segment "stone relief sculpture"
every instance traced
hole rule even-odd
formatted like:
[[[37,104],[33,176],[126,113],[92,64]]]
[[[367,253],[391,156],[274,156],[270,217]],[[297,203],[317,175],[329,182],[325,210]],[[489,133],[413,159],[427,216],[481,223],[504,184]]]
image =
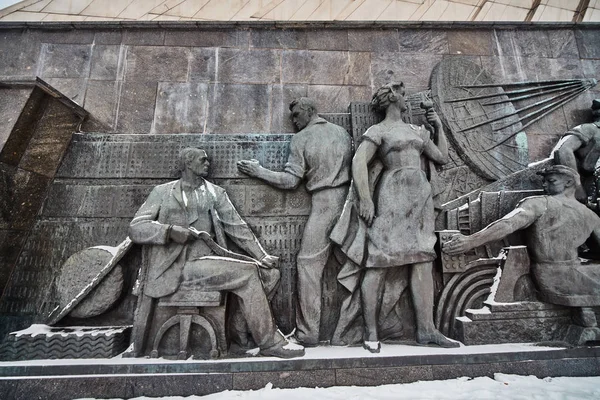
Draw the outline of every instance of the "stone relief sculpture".
[[[331,252],[331,243],[329,236],[341,212],[349,188],[352,144],[350,135],[342,127],[328,122],[318,116],[314,100],[305,97],[294,100],[290,105],[291,117],[299,132],[293,136],[290,145],[290,155],[283,171],[279,172],[269,170],[261,166],[257,160],[242,160],[238,162],[238,169],[245,174],[262,180],[269,184],[282,189],[294,189],[306,178],[306,190],[311,194],[311,212],[303,233],[301,247],[297,257],[297,279],[296,340],[307,346],[315,346],[319,344],[320,337],[319,333],[322,307],[321,298],[321,282],[324,269]]]
[[[554,304],[581,308],[582,324],[591,329],[584,335],[592,335],[586,340],[597,340],[600,336],[594,312],[590,307],[600,306],[600,265],[581,261],[578,256],[578,249],[590,236],[596,241],[600,241],[600,217],[575,199],[575,191],[580,178],[576,170],[562,165],[556,165],[539,172],[543,176],[545,195],[528,197],[522,200],[512,212],[492,223],[480,231],[468,236],[457,234],[452,236],[451,240],[443,244],[443,251],[451,255],[457,255],[487,243],[499,240],[518,230],[525,229],[525,238],[531,261],[531,271],[542,300]]]
[[[270,307],[268,297],[274,290],[278,282],[277,258],[267,254],[245,222],[240,217],[223,189],[205,180],[210,165],[206,151],[186,147],[180,157],[183,169],[181,179],[155,187],[130,224],[129,234],[134,243],[150,246],[147,271],[134,322],[134,350],[138,356],[143,350],[143,335],[139,332],[147,329],[150,321],[151,303],[182,290],[182,286],[189,286],[194,291],[221,291],[233,293],[239,302],[240,318],[235,318],[230,331],[233,340],[243,347],[248,347],[249,340],[240,326],[245,323],[255,344],[259,347],[261,355],[288,358],[302,356],[305,352],[301,346],[289,343],[277,329]],[[227,237],[251,255],[253,259],[225,250]]]
[[[332,235],[333,240],[340,244],[348,259],[339,276],[340,282],[352,292],[345,302],[343,311],[334,338],[334,344],[344,344],[344,332],[353,318],[357,306],[351,304],[355,292],[359,289],[365,328],[363,340],[365,349],[375,353],[380,351],[378,320],[382,305],[385,283],[392,276],[389,272],[401,268],[410,268],[410,285],[416,317],[416,342],[423,344],[434,343],[444,347],[455,347],[459,344],[448,340],[435,327],[433,321],[433,289],[432,262],[435,258],[434,211],[430,185],[421,166],[422,156],[441,165],[448,161],[448,150],[440,119],[431,107],[426,118],[433,128],[433,136],[426,128],[407,124],[402,119],[402,113],[406,110],[404,84],[387,84],[376,91],[371,105],[385,112],[385,118],[381,123],[371,126],[364,135],[353,159],[352,169],[355,194],[353,193]],[[369,163],[376,158],[378,163],[369,170]]]
[[[579,171],[581,178],[581,182],[577,182],[576,197],[581,201],[587,201],[588,196],[594,197],[595,202],[597,186],[594,180],[594,174],[597,163],[600,157],[600,99],[595,99],[592,103],[591,110],[594,120],[593,122],[579,125],[565,133],[563,141],[554,153],[556,163],[570,167],[571,169]]]

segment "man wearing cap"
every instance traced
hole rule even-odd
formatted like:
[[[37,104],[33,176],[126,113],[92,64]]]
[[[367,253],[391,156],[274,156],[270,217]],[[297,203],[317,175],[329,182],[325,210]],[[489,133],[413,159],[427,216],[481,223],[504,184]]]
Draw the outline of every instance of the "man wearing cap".
[[[584,124],[577,126],[565,133],[564,138],[554,153],[555,163],[566,166],[578,171],[581,175],[581,182],[577,182],[576,194],[576,198],[584,202],[589,195],[595,197],[595,188],[594,175],[595,167],[600,157],[600,99],[594,99],[592,103],[591,109],[594,120],[593,122]]]
[[[290,105],[291,117],[299,132],[293,136],[290,145],[290,152],[284,171],[272,171],[261,166],[257,160],[242,160],[238,162],[238,168],[241,172],[264,181],[268,184],[281,189],[296,189],[304,178],[306,189],[311,195],[311,212],[304,229],[300,250],[297,257],[297,288],[296,339],[306,346],[316,346],[320,339],[320,325],[322,306],[322,279],[324,270],[331,252],[330,234],[340,215],[349,189],[352,148],[351,138],[344,128],[328,122],[318,116],[314,100],[303,97],[293,101]]]
[[[544,177],[544,187],[545,195],[528,197],[522,200],[513,211],[478,232],[468,236],[460,234],[454,235],[450,241],[443,244],[443,251],[451,255],[460,254],[490,242],[497,241],[518,230],[525,229],[527,245],[532,264],[531,269],[535,281],[544,300],[555,304],[578,307],[600,306],[600,264],[583,264],[578,257],[578,248],[591,236],[600,243],[600,218],[591,210],[575,199],[575,186],[579,179],[578,173],[571,168],[559,164],[538,173]]]

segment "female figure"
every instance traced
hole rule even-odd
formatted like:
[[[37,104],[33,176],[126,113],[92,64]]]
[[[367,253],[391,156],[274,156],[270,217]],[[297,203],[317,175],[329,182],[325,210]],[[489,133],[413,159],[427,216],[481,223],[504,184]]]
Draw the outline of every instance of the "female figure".
[[[450,341],[435,328],[433,321],[433,290],[432,263],[435,258],[434,210],[430,184],[422,167],[422,156],[438,164],[448,163],[448,148],[440,119],[431,107],[427,112],[427,119],[434,131],[432,136],[426,128],[407,124],[402,119],[402,114],[406,109],[403,83],[386,85],[377,90],[372,99],[372,105],[385,112],[385,119],[380,123],[370,127],[364,135],[353,159],[352,172],[359,205],[359,214],[367,226],[366,253],[363,260],[364,273],[361,285],[361,298],[365,325],[364,346],[369,351],[378,352],[380,347],[377,322],[381,304],[381,297],[387,272],[392,268],[410,268],[410,286],[416,319],[416,342],[423,344],[433,343],[445,347],[457,347],[458,343]],[[383,170],[375,186],[373,196],[370,191],[368,166],[376,155],[383,166]]]

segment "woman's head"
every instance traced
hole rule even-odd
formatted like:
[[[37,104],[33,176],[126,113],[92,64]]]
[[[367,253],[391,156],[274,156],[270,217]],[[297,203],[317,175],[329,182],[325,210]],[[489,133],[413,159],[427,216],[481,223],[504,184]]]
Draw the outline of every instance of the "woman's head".
[[[373,96],[371,103],[371,106],[377,110],[386,110],[391,103],[401,102],[401,107],[402,111],[406,111],[406,107],[404,102],[405,88],[403,82],[397,83],[390,83],[383,86],[379,88]]]

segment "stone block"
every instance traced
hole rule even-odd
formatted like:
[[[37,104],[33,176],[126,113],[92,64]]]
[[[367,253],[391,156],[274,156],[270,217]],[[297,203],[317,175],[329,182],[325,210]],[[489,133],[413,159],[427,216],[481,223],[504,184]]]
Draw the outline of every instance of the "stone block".
[[[122,31],[122,44],[126,45],[147,46],[159,46],[164,44],[165,38],[165,31],[161,30],[149,29],[130,29]]]
[[[289,109],[289,105],[294,98],[302,97],[306,97],[308,93],[306,85],[272,85],[272,92],[270,109],[271,111],[271,116],[270,133],[292,133],[296,131],[296,129],[291,120],[291,113]]]
[[[39,31],[34,31],[38,36],[38,40],[43,43],[64,44],[93,44],[95,34],[94,30],[88,29],[51,29],[53,30]]]
[[[482,55],[487,56],[492,55],[492,31],[476,30],[451,30],[448,32],[449,52],[451,54],[476,55]]]
[[[116,30],[108,30],[104,31],[98,30],[95,32],[94,43],[97,45],[118,45],[122,43],[123,37],[123,31],[115,29]]]
[[[529,158],[530,162],[540,161],[548,157],[562,135],[553,135],[534,133],[527,133],[529,154]]]
[[[232,374],[228,373],[219,374],[215,373],[207,374],[200,374],[196,373],[176,376],[163,375],[149,376],[138,376],[129,380],[133,397],[143,396],[148,397],[175,396],[201,396],[233,389],[232,380]]]
[[[114,81],[101,81],[91,80],[88,81],[84,107],[90,114],[91,118],[85,121],[83,131],[91,131],[92,129],[97,132],[114,132],[119,95],[122,83]],[[97,122],[92,125],[87,123],[93,121]]]
[[[370,53],[331,51],[326,52],[322,51],[309,51],[303,50],[297,51],[289,50],[283,52],[282,67],[282,83],[299,83],[341,85],[366,85],[370,84],[369,74],[370,58]]]
[[[493,47],[495,55],[502,56],[533,57],[551,57],[552,53],[549,38],[546,30],[502,30],[498,29],[495,31]]]
[[[166,30],[164,45],[169,46],[209,47],[235,47],[248,48],[248,31],[240,30]]]
[[[600,46],[597,45],[600,41],[600,30],[586,30],[582,29],[576,31],[575,34],[579,51],[580,58],[585,59],[600,59]]]
[[[0,104],[0,120],[4,122],[0,127],[0,151],[1,151],[14,128],[20,115],[28,100],[31,94],[31,89],[26,88],[24,89],[2,89],[0,92],[3,100]]]
[[[86,45],[50,44],[44,44],[42,57],[43,61],[40,72],[41,77],[46,78],[88,78],[90,70],[92,45]]]
[[[319,112],[324,113],[344,113],[348,112],[348,105],[354,101],[370,101],[372,95],[370,86],[341,86],[319,85],[308,85],[308,97],[313,98],[317,105]]]
[[[600,77],[600,60],[599,60],[583,59],[585,60],[581,60],[583,71],[586,78],[596,78]],[[592,90],[598,90],[598,86],[597,86]]]
[[[188,81],[197,81],[214,82],[216,79],[216,48],[192,48],[190,51],[190,60]]]
[[[443,54],[447,54],[449,50],[447,31],[431,29],[429,30],[401,29],[400,28],[398,44],[400,53],[416,53]]]
[[[443,55],[427,54],[416,54],[410,57],[399,57],[398,53],[384,52],[386,53],[377,53],[372,56],[371,71],[373,81],[372,86],[376,88],[388,83],[400,81],[404,82],[408,94],[420,91],[425,90],[429,87],[429,78],[433,69],[442,59]]]
[[[305,49],[307,42],[307,30],[285,29],[260,29],[255,29],[250,31],[250,47],[285,49]]]
[[[275,388],[319,387],[330,387],[336,385],[336,372],[332,369],[326,370],[302,370],[263,372],[233,373],[233,390],[257,390],[265,387],[267,384],[272,383]]]
[[[149,133],[154,117],[154,111],[157,89],[157,82],[124,82],[122,88],[119,103],[117,125],[117,130],[122,133]]]
[[[280,79],[281,51],[273,50],[259,50],[221,49],[218,54],[219,58],[218,67],[218,72],[219,82],[226,83],[278,83]]]
[[[188,69],[189,49],[184,47],[133,46],[129,48],[126,58],[127,62],[125,72],[125,80],[130,81],[186,81],[187,77]]]
[[[548,33],[550,44],[551,53],[553,58],[579,58],[579,52],[578,50],[574,32],[571,30],[561,29],[559,30],[549,30]]]
[[[75,398],[91,397],[102,393],[102,396],[106,396],[110,398],[129,398],[133,397],[133,390],[131,386],[127,384],[127,378],[123,376],[117,376],[113,377],[83,377],[79,379],[75,379],[56,377],[52,379],[24,378],[17,381],[17,391],[13,400],[21,400],[40,399],[44,398],[56,400],[69,400]]]
[[[13,230],[0,230],[0,295],[1,295],[7,283],[19,254],[20,250],[24,244],[26,239],[26,232]]]
[[[36,74],[41,47],[38,41],[34,39],[31,35],[24,34],[20,31],[14,30],[3,30],[0,34],[0,71],[0,76],[20,76],[33,78]]]
[[[354,51],[385,52],[399,52],[399,38],[397,29],[378,30],[362,29],[352,29],[348,31],[348,44],[349,50]]]
[[[213,100],[208,111],[208,125],[206,129],[206,133],[261,133],[268,132],[269,128],[270,117],[267,112],[271,94],[271,87],[267,85],[216,84],[211,87],[212,92],[210,96]]]
[[[361,368],[345,369],[341,368],[336,371],[336,386],[377,386],[387,384],[407,383],[422,380],[433,380],[433,375],[430,366],[405,366],[407,367]]]
[[[196,82],[183,83],[159,82],[154,117],[154,122],[152,128],[152,133],[203,133],[206,122],[208,106],[208,84]]]
[[[341,29],[321,29],[314,31],[309,31],[306,33],[307,37],[307,49],[314,50],[349,50],[348,35],[348,31]]]
[[[125,48],[118,45],[95,45],[93,49],[90,74],[90,79],[99,80],[117,80],[119,68],[124,62]]]

